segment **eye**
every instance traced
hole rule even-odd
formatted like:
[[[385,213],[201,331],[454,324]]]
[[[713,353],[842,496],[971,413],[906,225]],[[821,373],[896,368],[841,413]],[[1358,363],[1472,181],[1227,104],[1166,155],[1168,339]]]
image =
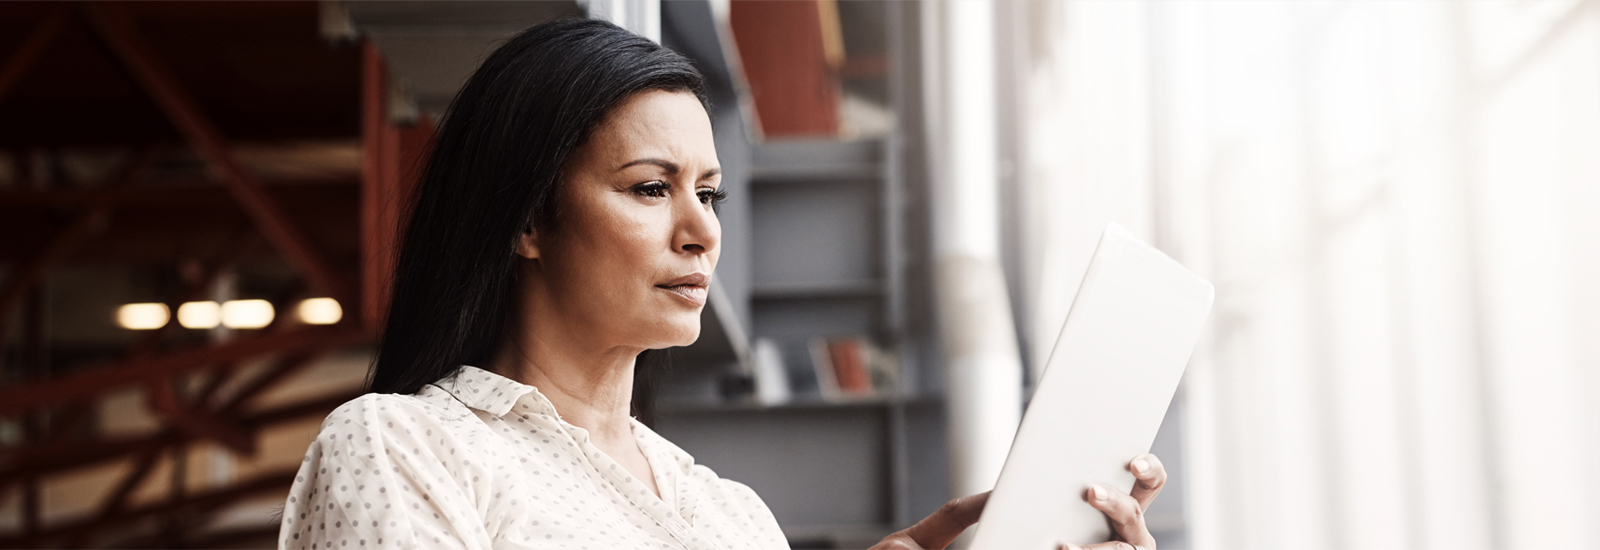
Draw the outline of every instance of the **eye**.
[[[726,191],[718,189],[702,188],[697,192],[699,199],[702,204],[716,205],[725,201],[728,195]]]
[[[671,187],[666,183],[658,181],[644,182],[629,189],[636,195],[653,198],[662,198],[666,197]]]

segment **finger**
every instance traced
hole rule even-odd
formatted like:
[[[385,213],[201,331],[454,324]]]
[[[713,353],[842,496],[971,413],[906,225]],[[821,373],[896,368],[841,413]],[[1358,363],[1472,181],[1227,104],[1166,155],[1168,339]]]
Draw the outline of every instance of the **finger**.
[[[1146,527],[1142,510],[1137,501],[1130,496],[1115,489],[1102,486],[1094,486],[1085,492],[1086,499],[1091,506],[1103,512],[1110,521],[1122,541],[1145,548],[1154,548],[1154,540]]]
[[[867,550],[926,550],[908,537],[902,531],[891,535]]]
[[[977,522],[989,497],[990,491],[959,498],[949,501],[934,513],[903,532],[919,546],[929,550],[940,550],[947,546],[968,527]]]
[[[1144,547],[1120,541],[1112,541],[1108,542],[1090,545],[1080,545],[1070,544],[1059,546],[1063,550],[1156,550],[1152,547]]]
[[[1130,494],[1139,504],[1141,510],[1147,510],[1156,497],[1161,491],[1167,480],[1167,474],[1162,463],[1155,455],[1147,453],[1137,457],[1129,463],[1128,468],[1134,475],[1137,481]]]

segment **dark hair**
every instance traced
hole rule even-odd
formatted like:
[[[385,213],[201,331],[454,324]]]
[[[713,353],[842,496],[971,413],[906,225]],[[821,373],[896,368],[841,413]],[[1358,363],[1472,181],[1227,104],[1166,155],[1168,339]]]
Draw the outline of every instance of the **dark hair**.
[[[427,164],[412,203],[397,262],[385,328],[369,377],[368,392],[410,394],[468,364],[485,368],[506,333],[517,280],[516,242],[524,227],[548,229],[556,219],[559,176],[568,158],[612,109],[632,94],[650,90],[688,91],[705,103],[702,76],[685,57],[603,20],[569,19],[542,24],[521,32],[488,56],[453,100],[438,129]]]

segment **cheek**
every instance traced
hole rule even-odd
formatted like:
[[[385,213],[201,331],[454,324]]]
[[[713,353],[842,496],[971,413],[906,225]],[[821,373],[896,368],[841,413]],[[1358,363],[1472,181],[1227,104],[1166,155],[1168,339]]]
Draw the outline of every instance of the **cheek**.
[[[577,280],[571,281],[579,285],[598,285],[611,292],[623,287],[638,286],[637,280],[654,278],[653,264],[658,251],[664,247],[663,240],[667,238],[653,210],[629,204],[624,201],[602,201],[589,210],[590,216],[581,224],[584,228],[583,235],[566,256],[577,270],[572,274]]]

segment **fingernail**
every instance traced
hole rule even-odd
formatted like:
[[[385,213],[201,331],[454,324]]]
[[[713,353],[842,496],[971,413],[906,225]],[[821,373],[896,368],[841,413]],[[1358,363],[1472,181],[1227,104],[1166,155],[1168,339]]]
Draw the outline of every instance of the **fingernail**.
[[[1098,501],[1103,501],[1107,498],[1105,489],[1099,486],[1093,486],[1091,489],[1091,493],[1094,499]]]
[[[1136,474],[1144,474],[1150,467],[1148,461],[1142,458],[1133,461],[1132,465],[1133,469]]]

